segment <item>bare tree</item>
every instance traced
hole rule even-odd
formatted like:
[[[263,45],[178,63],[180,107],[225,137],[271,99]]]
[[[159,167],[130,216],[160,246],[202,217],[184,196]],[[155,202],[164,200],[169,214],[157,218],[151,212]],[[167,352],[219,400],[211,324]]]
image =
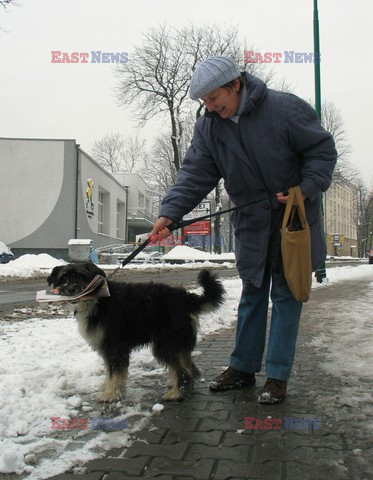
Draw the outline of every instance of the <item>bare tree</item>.
[[[118,83],[117,95],[120,106],[134,104],[134,116],[141,126],[149,120],[159,115],[164,115],[170,128],[170,141],[173,153],[173,162],[176,172],[180,169],[183,157],[182,152],[183,146],[184,124],[188,115],[191,103],[188,92],[191,75],[197,63],[208,56],[225,54],[235,58],[243,69],[258,72],[263,70],[263,64],[243,64],[245,47],[243,42],[238,39],[237,28],[222,29],[214,25],[206,25],[202,27],[187,26],[179,30],[171,27],[161,26],[152,29],[144,36],[144,40],[141,46],[136,47],[130,61],[124,65],[118,65],[116,72]]]
[[[117,172],[122,171],[122,161],[123,153],[125,142],[122,136],[118,133],[111,133],[106,135],[100,140],[95,142],[92,149],[92,156],[102,167],[111,172]]]
[[[144,167],[141,173],[142,173],[143,178],[159,192],[164,196],[172,185],[175,183],[177,171],[173,162],[173,153],[172,146],[169,140],[169,135],[165,134],[160,134],[155,140],[153,144],[152,153],[146,158]]]
[[[338,156],[337,164],[333,176],[333,181],[336,183],[350,182],[354,184],[359,183],[360,174],[359,170],[351,164],[349,157],[352,152],[352,149],[348,139],[343,120],[340,110],[336,107],[334,103],[326,101],[322,104],[321,121],[324,128],[332,134],[335,142]]]
[[[7,12],[12,10],[8,7],[19,7],[20,5],[20,3],[16,0],[0,0],[0,6],[3,7],[3,12],[4,10]],[[1,26],[0,29],[0,30],[5,31]]]
[[[358,192],[357,221],[358,247],[359,255],[361,257],[365,257],[369,248],[372,248],[373,236],[373,191],[372,186],[369,191],[360,179],[357,185]]]
[[[124,149],[122,155],[122,159],[123,171],[129,172],[138,171],[142,169],[147,159],[148,155],[146,151],[146,139],[140,139],[137,134],[135,137],[131,136],[127,137],[125,141]]]
[[[285,78],[287,77],[283,77],[278,80],[273,78],[269,82],[272,89],[287,93],[293,93],[294,91],[294,85]]]
[[[20,5],[18,1],[16,0],[0,0],[0,5],[5,9],[6,9],[10,6],[18,6]]]
[[[147,156],[145,148],[146,143],[145,140],[139,139],[138,136],[123,138],[118,132],[107,134],[100,140],[95,142],[92,149],[92,156],[102,167],[111,172],[128,172],[137,171],[141,169]]]
[[[177,171],[181,165],[179,150],[181,128],[180,123],[181,109],[187,93],[190,67],[183,57],[184,46],[180,37],[175,31],[163,26],[156,29],[152,29],[145,36],[143,45],[136,47],[130,62],[124,66],[119,66],[116,73],[119,79],[118,97],[120,105],[125,105],[129,103],[135,105],[135,117],[140,125],[144,125],[147,121],[160,114],[167,113],[171,126],[171,134],[170,138],[173,149],[173,162]],[[177,43],[179,48],[175,47]]]

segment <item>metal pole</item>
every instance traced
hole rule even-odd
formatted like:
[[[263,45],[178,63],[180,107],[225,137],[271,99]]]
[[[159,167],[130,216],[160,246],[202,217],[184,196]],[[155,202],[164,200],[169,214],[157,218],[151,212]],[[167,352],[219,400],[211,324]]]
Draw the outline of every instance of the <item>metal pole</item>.
[[[313,23],[314,45],[314,67],[315,89],[315,101],[316,111],[321,121],[321,93],[320,70],[320,51],[319,30],[318,7],[317,0],[314,0]]]
[[[313,21],[314,50],[314,68],[315,90],[315,104],[316,110],[321,122],[321,92],[320,69],[320,49],[319,30],[318,7],[317,0],[314,0]],[[326,278],[326,267],[325,260],[321,266],[316,270],[315,275],[318,283],[322,283],[323,279]],[[324,216],[323,196],[321,193],[321,209]],[[325,222],[324,224],[324,230],[325,228]]]

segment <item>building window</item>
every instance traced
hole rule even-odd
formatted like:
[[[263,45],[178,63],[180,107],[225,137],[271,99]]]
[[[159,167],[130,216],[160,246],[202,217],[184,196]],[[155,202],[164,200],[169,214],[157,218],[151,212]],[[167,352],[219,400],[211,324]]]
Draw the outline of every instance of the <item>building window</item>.
[[[98,233],[104,234],[108,235],[110,230],[110,225],[109,221],[110,217],[110,194],[106,191],[102,189],[99,189],[98,194]]]
[[[104,229],[103,225],[104,219],[104,196],[103,192],[99,191],[98,194],[98,233],[104,233]]]
[[[125,203],[122,202],[118,200],[117,202],[116,215],[116,237],[122,239],[126,238],[125,237],[125,213],[126,209],[125,207]]]

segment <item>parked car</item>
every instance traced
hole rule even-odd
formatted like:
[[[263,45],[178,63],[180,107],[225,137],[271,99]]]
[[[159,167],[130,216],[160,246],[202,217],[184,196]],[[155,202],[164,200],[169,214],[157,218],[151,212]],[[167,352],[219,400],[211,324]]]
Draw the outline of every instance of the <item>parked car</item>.
[[[13,254],[8,246],[4,243],[0,241],[0,263],[7,263],[14,258],[14,254]]]
[[[373,248],[369,250],[368,249],[368,254],[369,264],[373,264]]]

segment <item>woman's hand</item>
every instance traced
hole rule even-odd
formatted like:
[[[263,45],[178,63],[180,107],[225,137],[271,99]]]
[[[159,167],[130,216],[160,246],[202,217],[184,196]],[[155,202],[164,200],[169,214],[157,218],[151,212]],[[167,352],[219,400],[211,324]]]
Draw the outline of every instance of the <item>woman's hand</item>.
[[[287,192],[280,192],[275,195],[277,195],[277,199],[280,203],[285,204],[286,204],[289,196],[289,193]],[[296,197],[295,196],[293,204],[296,205],[298,204],[297,201]],[[306,195],[302,194],[304,200],[305,200],[305,196]]]
[[[158,218],[158,219],[155,223],[152,230],[150,238],[150,243],[153,244],[157,243],[157,241],[163,240],[171,234],[171,231],[166,227],[169,225],[174,222],[171,218],[162,216]]]

